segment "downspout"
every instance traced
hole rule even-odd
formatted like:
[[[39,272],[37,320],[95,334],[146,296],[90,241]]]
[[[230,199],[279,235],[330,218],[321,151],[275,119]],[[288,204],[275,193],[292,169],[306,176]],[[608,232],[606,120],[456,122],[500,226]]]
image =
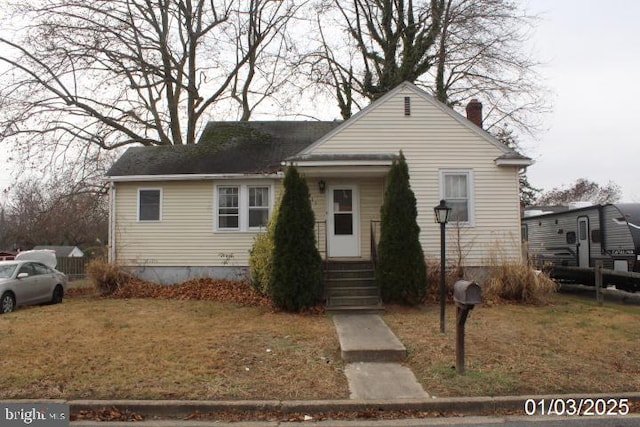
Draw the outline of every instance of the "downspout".
[[[109,187],[109,219],[108,242],[109,246],[108,261],[111,263],[115,262],[116,258],[116,234],[115,230],[116,204],[116,188],[114,182],[110,180]]]

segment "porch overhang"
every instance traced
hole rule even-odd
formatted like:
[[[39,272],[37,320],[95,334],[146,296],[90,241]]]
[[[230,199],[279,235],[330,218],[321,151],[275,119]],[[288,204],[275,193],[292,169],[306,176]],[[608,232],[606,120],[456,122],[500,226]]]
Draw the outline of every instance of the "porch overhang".
[[[285,166],[292,165],[297,167],[306,177],[371,177],[386,176],[393,162],[397,157],[397,154],[305,154],[286,159],[282,164]]]

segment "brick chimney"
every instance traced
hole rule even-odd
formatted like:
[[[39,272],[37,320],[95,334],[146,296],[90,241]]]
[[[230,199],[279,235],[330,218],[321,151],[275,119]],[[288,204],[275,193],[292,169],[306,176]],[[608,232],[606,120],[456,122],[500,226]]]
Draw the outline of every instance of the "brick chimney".
[[[479,100],[475,98],[471,99],[466,108],[467,119],[469,120],[481,128],[483,127],[482,118],[482,103],[478,101]]]

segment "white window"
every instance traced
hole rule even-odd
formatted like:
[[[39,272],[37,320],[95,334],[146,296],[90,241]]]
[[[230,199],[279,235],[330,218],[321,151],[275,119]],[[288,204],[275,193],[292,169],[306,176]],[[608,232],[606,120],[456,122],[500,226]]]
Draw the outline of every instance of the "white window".
[[[440,172],[441,198],[446,200],[448,206],[452,208],[450,216],[450,222],[455,222],[467,225],[473,225],[474,220],[473,215],[473,172],[469,170],[444,170]]]
[[[239,191],[240,187],[218,187],[218,228],[224,230],[238,230],[240,225],[239,218],[240,220],[239,203]]]
[[[238,185],[224,185],[216,186],[216,194],[214,195],[216,211],[215,229],[219,231],[250,231],[264,229],[268,222],[272,204],[271,196],[273,187],[268,186],[240,184]]]
[[[249,204],[248,208],[249,228],[253,228],[266,227],[269,216],[269,187],[249,187]]]
[[[138,221],[161,221],[161,216],[162,193],[161,189],[138,189]]]

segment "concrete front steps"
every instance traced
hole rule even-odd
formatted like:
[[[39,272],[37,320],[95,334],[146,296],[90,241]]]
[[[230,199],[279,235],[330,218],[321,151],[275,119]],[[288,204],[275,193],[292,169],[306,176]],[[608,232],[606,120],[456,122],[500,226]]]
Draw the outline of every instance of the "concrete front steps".
[[[332,314],[351,313],[375,314],[384,312],[384,308],[381,302],[379,292],[375,282],[373,267],[370,261],[328,261],[325,270],[325,280],[327,303],[326,311]]]

